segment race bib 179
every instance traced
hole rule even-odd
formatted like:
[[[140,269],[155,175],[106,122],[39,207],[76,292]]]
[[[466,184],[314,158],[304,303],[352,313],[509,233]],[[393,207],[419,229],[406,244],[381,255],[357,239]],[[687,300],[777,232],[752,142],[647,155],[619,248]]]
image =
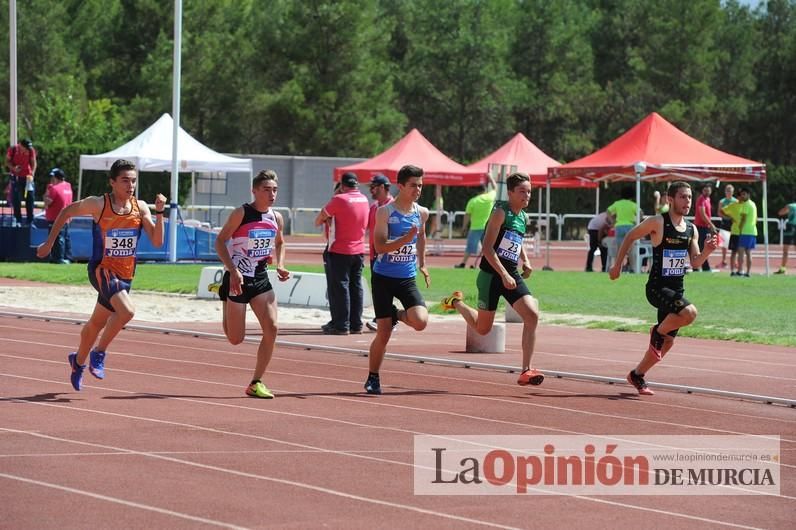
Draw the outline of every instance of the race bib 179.
[[[663,249],[662,262],[662,277],[668,277],[683,276],[685,273],[685,268],[687,256],[687,250],[685,249],[680,250],[672,249]]]

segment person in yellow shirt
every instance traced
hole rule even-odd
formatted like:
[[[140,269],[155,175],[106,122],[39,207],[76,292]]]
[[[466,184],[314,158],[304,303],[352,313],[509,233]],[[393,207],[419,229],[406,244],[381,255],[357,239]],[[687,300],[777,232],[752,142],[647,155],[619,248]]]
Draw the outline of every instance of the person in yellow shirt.
[[[750,192],[748,188],[740,188],[738,202],[729,204],[721,209],[721,213],[732,219],[731,234],[729,246],[731,251],[731,276],[750,276],[751,262],[751,250],[755,248],[757,233],[757,210],[756,205],[750,198]],[[744,261],[746,266],[743,273]]]
[[[493,208],[496,196],[496,186],[493,178],[490,174],[488,177],[488,184],[479,186],[479,194],[469,200],[466,205],[465,212],[464,228],[469,228],[465,251],[461,262],[454,267],[457,268],[465,268],[468,260],[471,255],[475,255],[476,259],[470,267],[474,268],[481,255],[481,242],[483,238],[486,225]]]
[[[623,241],[628,232],[635,226],[638,206],[632,199],[635,193],[635,189],[631,186],[627,186],[621,190],[621,198],[609,206],[607,210],[611,217],[612,223],[615,228],[615,244],[617,249],[621,247]],[[635,272],[635,253],[629,253],[630,271]]]

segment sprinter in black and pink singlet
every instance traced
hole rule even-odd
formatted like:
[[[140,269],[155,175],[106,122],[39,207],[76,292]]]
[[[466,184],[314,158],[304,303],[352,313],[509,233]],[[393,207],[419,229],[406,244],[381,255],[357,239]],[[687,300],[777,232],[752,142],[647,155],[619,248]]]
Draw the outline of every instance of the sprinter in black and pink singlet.
[[[245,321],[247,304],[251,307],[262,327],[262,337],[258,350],[257,361],[252,380],[244,392],[249,396],[268,399],[275,397],[261,380],[272,356],[277,330],[277,308],[276,299],[267,272],[267,265],[273,264],[280,282],[289,279],[290,273],[284,269],[283,220],[281,214],[272,209],[278,190],[278,177],[273,170],[263,170],[255,176],[252,183],[253,202],[241,206],[233,211],[216,239],[215,248],[226,270],[218,293],[223,303],[223,329],[230,343],[237,345],[245,339]]]
[[[93,251],[88,266],[89,281],[98,293],[97,301],[92,316],[81,332],[79,349],[68,356],[71,372],[70,379],[74,389],[80,391],[86,358],[90,361],[89,372],[100,380],[105,378],[104,362],[107,350],[112,340],[133,317],[134,309],[129,293],[136,267],[136,251],[143,230],[155,247],[162,246],[164,239],[164,226],[163,217],[167,198],[158,193],[154,205],[157,222],[153,221],[149,206],[134,196],[137,179],[137,169],[131,161],[118,160],[111,166],[110,175],[111,192],[99,197],[90,197],[71,204],[62,210],[54,222],[48,240],[37,248],[38,257],[45,257],[49,254],[55,239],[67,221],[74,216],[89,215],[93,216]]]
[[[653,257],[646,289],[647,300],[658,310],[657,324],[651,327],[649,346],[638,366],[628,374],[627,380],[642,395],[654,395],[645,380],[646,373],[665,356],[672,346],[679,329],[692,323],[697,315],[696,307],[684,297],[684,277],[688,266],[697,271],[718,245],[715,235],[706,239],[701,253],[695,228],[685,217],[691,208],[692,190],[687,182],[677,181],[670,184],[667,191],[668,212],[647,218],[632,229],[627,235],[618,251],[609,275],[613,281],[621,275],[621,265],[634,242],[649,235],[653,246]]]

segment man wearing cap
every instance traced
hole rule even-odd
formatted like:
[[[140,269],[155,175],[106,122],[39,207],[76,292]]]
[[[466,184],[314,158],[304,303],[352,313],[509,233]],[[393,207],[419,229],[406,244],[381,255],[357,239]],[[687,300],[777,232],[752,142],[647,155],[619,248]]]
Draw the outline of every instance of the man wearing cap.
[[[329,277],[327,289],[332,320],[330,324],[322,327],[324,333],[336,335],[361,334],[364,291],[361,283],[364,264],[364,236],[368,220],[368,199],[359,191],[357,177],[352,173],[346,173],[342,176],[340,193],[333,196],[315,219],[315,226],[321,226],[330,219],[328,263]]]
[[[45,211],[45,219],[47,220],[49,229],[52,230],[53,225],[60,212],[67,206],[73,202],[73,191],[70,183],[65,180],[66,178],[64,171],[56,167],[49,172],[50,182],[44,195]],[[55,240],[50,255],[50,259],[52,263],[69,264],[69,243],[68,226],[65,224]]]
[[[369,247],[370,265],[372,272],[376,256],[374,234],[374,230],[376,219],[376,213],[379,207],[392,203],[394,199],[390,192],[390,182],[388,178],[381,174],[375,174],[370,182],[370,192],[374,201],[370,206],[368,218]],[[367,322],[366,326],[373,331],[377,331],[377,325],[375,317],[373,320]]]
[[[15,219],[17,225],[22,225],[21,204],[24,197],[26,207],[26,214],[28,225],[32,224],[34,213],[34,199],[35,191],[33,179],[36,171],[36,152],[30,139],[24,139],[16,145],[9,148],[7,152],[6,165],[11,175],[13,211]]]

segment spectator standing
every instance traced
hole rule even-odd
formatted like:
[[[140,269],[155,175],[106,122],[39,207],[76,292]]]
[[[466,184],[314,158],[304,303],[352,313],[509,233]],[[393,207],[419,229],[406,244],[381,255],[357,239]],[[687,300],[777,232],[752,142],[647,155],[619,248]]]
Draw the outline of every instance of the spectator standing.
[[[757,210],[756,205],[750,198],[750,190],[744,187],[740,189],[738,202],[729,205],[722,210],[734,219],[733,232],[737,230],[737,265],[734,264],[734,260],[731,255],[731,268],[735,267],[735,272],[730,275],[750,277],[751,264],[751,251],[755,248],[757,233]],[[737,219],[737,228],[734,227]],[[731,236],[731,248],[733,242]]]
[[[587,228],[589,237],[589,250],[587,254],[587,258],[585,272],[593,272],[593,260],[595,252],[599,247],[600,252],[601,266],[601,271],[606,273],[607,267],[607,259],[608,249],[601,243],[611,226],[611,217],[607,211],[599,214],[593,217],[588,224]]]
[[[25,200],[27,223],[32,224],[34,213],[34,198],[35,194],[34,177],[37,168],[36,151],[30,139],[24,139],[16,145],[9,148],[7,152],[6,163],[11,175],[13,212],[16,224],[22,226],[21,204]]]
[[[359,191],[357,177],[352,173],[346,173],[342,176],[340,193],[334,196],[316,217],[315,223],[317,227],[330,219],[328,260],[331,282],[327,285],[332,321],[331,326],[322,327],[324,333],[337,335],[362,334],[362,315],[364,292],[361,281],[364,264],[364,235],[367,228],[369,206],[367,198]]]
[[[783,254],[780,268],[774,274],[785,274],[787,270],[787,263],[789,246],[796,245],[796,201],[780,209],[778,213],[779,216],[787,216],[786,224],[783,236]]]
[[[719,214],[721,218],[720,228],[730,233],[732,226],[732,218],[723,214],[721,210],[725,207],[737,201],[737,200],[734,196],[734,186],[731,184],[727,184],[724,189],[724,197],[719,201],[718,206]],[[725,269],[728,265],[726,261],[727,247],[722,246],[722,257],[721,268]]]
[[[712,185],[706,184],[702,189],[700,195],[696,201],[694,224],[698,232],[698,245],[701,251],[704,248],[705,240],[716,232],[716,228],[711,221],[711,207],[710,196],[712,192]],[[711,268],[707,259],[701,264],[701,270],[705,272],[710,272]]]
[[[627,186],[621,190],[621,198],[608,207],[607,212],[610,214],[612,223],[615,228],[615,244],[617,249],[621,247],[623,241],[628,232],[632,229],[636,222],[636,217],[638,209],[637,205],[632,199],[635,193],[633,186]],[[635,272],[635,252],[631,251],[628,255],[630,264],[630,271]]]
[[[54,223],[59,213],[67,206],[73,202],[73,191],[70,183],[66,181],[66,176],[62,169],[56,167],[49,172],[50,182],[44,195],[45,211],[45,218],[48,224],[48,229],[52,232]],[[69,242],[68,225],[65,223],[59,234],[55,237],[52,249],[50,253],[50,259],[52,263],[69,264]]]
[[[454,267],[457,268],[465,268],[468,260],[471,255],[477,256],[470,268],[474,268],[481,255],[481,243],[483,238],[486,225],[495,202],[496,192],[496,187],[494,179],[491,175],[488,175],[488,183],[480,185],[478,195],[470,199],[465,207],[464,229],[468,229],[466,245],[465,251],[461,262]]]
[[[327,219],[323,224],[323,232],[325,247],[322,255],[323,257],[323,263],[327,286],[331,283],[332,280],[328,257],[329,247],[329,238],[331,223],[331,219]],[[341,189],[341,181],[334,184],[332,197],[339,194]],[[332,326],[332,319],[326,324],[322,326],[322,329],[327,328]],[[328,292],[327,294],[327,300],[330,305],[330,313],[331,311],[331,299],[328,298]]]
[[[669,210],[669,205],[668,200],[661,200],[661,194],[657,189],[653,193],[654,200],[653,203],[654,212],[657,214],[667,213]]]
[[[370,205],[368,217],[369,250],[370,268],[372,273],[377,254],[375,248],[375,242],[374,233],[376,218],[376,213],[379,208],[393,202],[394,198],[390,192],[390,181],[385,175],[377,174],[371,179],[370,186],[370,190],[371,196],[374,202]],[[371,331],[377,331],[377,322],[375,316],[372,320],[367,322],[366,325]]]

